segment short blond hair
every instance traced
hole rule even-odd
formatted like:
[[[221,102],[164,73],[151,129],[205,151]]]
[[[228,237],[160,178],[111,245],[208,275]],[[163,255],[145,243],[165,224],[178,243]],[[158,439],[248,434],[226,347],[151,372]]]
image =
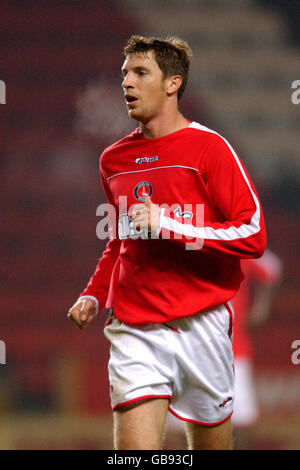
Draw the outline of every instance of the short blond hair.
[[[160,69],[162,70],[164,78],[167,78],[174,75],[180,75],[182,78],[182,83],[178,91],[178,100],[180,99],[186,87],[189,75],[189,70],[193,55],[191,48],[186,41],[174,36],[169,36],[165,39],[150,37],[146,37],[138,35],[134,35],[129,38],[123,52],[125,57],[131,54],[140,53],[146,54],[150,51],[154,52],[155,59]]]

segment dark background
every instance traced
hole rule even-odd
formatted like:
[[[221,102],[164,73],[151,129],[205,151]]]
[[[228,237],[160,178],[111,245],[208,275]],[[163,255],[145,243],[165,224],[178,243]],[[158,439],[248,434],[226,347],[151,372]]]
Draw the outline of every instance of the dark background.
[[[180,107],[186,117],[213,128],[229,140],[247,166],[262,201],[268,230],[268,245],[281,259],[284,269],[283,279],[276,293],[271,320],[253,335],[256,347],[255,366],[258,395],[263,419],[257,430],[258,448],[299,448],[300,414],[299,367],[291,362],[292,342],[300,338],[299,323],[300,292],[299,287],[299,142],[300,106],[291,102],[291,82],[300,78],[299,4],[292,1],[180,1],[160,2],[71,0],[46,2],[3,0],[1,4],[0,31],[0,79],[6,83],[6,104],[0,104],[1,245],[0,290],[0,339],[6,343],[6,364],[0,366],[0,449],[39,448],[111,448],[111,418],[107,373],[108,344],[102,333],[106,315],[101,313],[84,333],[75,329],[65,316],[85,286],[105,246],[96,236],[96,207],[105,200],[99,179],[98,159],[104,148],[133,129],[136,125],[127,118],[120,85],[120,71],[123,47],[130,34],[178,35],[189,41],[195,54],[190,81]]]

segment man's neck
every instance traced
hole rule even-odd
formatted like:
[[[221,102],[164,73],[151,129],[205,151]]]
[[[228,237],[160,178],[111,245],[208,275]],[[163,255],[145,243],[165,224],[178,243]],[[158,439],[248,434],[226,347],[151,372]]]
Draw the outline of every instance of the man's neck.
[[[174,115],[173,119],[166,115],[155,118],[146,123],[140,123],[141,134],[142,133],[144,137],[151,139],[159,138],[177,131],[188,127],[190,123],[178,112]]]

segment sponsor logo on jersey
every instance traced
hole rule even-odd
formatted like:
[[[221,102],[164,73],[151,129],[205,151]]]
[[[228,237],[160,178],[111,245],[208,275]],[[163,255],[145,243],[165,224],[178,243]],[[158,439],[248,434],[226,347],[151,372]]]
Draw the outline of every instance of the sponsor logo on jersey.
[[[139,201],[140,201],[144,202],[148,196],[151,197],[153,192],[153,191],[152,187],[150,183],[146,181],[144,181],[137,184],[134,189],[134,197]]]
[[[174,211],[174,215],[178,217],[180,217],[188,219],[192,219],[193,217],[193,212],[187,211],[183,211],[181,210],[181,206],[178,206]]]
[[[139,157],[135,159],[135,163],[138,164],[147,163],[151,163],[156,161],[160,158],[158,156],[155,156],[151,157]]]

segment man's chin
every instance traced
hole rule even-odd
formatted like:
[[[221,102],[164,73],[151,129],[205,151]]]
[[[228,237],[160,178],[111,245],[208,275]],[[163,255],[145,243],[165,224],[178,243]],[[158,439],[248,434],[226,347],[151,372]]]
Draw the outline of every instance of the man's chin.
[[[142,120],[142,116],[139,112],[134,109],[130,109],[132,110],[128,110],[128,113],[129,117],[133,119],[138,121]]]

